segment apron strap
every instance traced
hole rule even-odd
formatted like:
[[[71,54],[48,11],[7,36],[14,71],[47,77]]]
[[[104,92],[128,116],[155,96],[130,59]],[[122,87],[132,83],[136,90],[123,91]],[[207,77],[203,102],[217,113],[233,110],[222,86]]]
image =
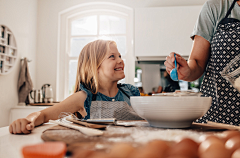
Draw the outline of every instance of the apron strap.
[[[97,94],[93,94],[92,97],[92,101],[96,101],[96,98]]]
[[[119,91],[120,89],[122,93],[124,93],[130,100],[130,96],[121,88],[123,86],[121,84],[117,84],[117,86],[119,89]],[[92,101],[96,101],[96,98],[97,94],[93,94],[92,97]]]
[[[130,96],[120,87],[122,87],[121,83],[116,85],[118,86],[117,87],[130,99]]]
[[[234,0],[226,15],[225,18],[227,18],[230,14],[235,4],[238,0]]]

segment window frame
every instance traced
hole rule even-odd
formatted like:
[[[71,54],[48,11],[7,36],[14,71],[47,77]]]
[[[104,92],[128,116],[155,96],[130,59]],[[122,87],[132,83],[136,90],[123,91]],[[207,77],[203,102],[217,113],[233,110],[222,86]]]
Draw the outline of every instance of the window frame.
[[[69,61],[78,59],[78,57],[71,57],[69,56],[71,44],[71,22],[80,18],[93,15],[97,15],[99,24],[99,15],[109,15],[118,17],[126,19],[126,54],[121,57],[126,60],[125,67],[125,83],[134,84],[134,77],[135,73],[134,71],[135,63],[135,59],[133,51],[134,50],[133,45],[133,9],[119,4],[113,3],[96,2],[94,3],[87,3],[67,9],[59,14],[59,33],[58,44],[57,73],[57,79],[56,96],[57,100],[62,100],[69,96],[68,92],[69,78]],[[87,35],[83,37],[92,36],[97,37],[94,35]],[[123,35],[122,33],[118,35]],[[98,31],[99,34],[99,28]],[[99,35],[102,36],[104,35]],[[82,36],[77,36],[80,37]]]

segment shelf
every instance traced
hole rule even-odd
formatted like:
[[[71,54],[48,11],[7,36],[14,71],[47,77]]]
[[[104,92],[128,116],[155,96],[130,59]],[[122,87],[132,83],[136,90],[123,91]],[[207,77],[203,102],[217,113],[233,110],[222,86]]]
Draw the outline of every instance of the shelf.
[[[7,54],[1,53],[8,57],[13,58],[17,59],[16,58],[18,57]]]
[[[10,45],[4,44],[0,44],[2,46],[11,48],[15,50],[16,49],[18,48],[15,47]]]
[[[35,106],[51,106],[57,103],[60,103],[58,102],[55,102],[51,103],[31,103],[28,105]]]
[[[9,45],[6,46],[8,47],[15,50],[18,49],[16,47]]]
[[[11,66],[12,68],[13,64],[5,63],[5,66]]]
[[[14,66],[16,66],[17,60],[17,51],[16,42],[13,34],[7,26],[1,25],[0,26],[0,75],[5,75],[11,72],[12,71]]]
[[[12,33],[13,32],[7,31],[6,32],[6,33],[11,35]]]

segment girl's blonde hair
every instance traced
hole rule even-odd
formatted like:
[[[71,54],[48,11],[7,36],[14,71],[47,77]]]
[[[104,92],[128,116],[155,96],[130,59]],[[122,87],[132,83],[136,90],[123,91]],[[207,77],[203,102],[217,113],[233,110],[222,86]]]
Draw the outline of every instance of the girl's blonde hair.
[[[99,86],[98,71],[97,71],[104,59],[107,53],[110,49],[110,44],[117,44],[113,41],[107,40],[95,40],[95,41],[88,43],[82,50],[79,56],[78,63],[77,73],[76,77],[76,81],[75,85],[74,92],[78,92],[80,87],[80,83],[82,84],[89,90],[94,94],[96,94],[98,90]]]

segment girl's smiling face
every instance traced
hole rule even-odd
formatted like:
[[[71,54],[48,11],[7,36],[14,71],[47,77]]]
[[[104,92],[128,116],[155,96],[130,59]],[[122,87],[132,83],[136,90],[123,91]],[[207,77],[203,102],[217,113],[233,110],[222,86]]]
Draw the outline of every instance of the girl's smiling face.
[[[117,46],[114,44],[110,44],[110,51],[107,53],[105,58],[102,63],[98,69],[98,71],[99,79],[102,81],[109,81],[107,80],[114,81],[118,81],[124,78],[125,77],[124,70],[124,63],[122,59],[121,60],[121,55],[118,51]]]

